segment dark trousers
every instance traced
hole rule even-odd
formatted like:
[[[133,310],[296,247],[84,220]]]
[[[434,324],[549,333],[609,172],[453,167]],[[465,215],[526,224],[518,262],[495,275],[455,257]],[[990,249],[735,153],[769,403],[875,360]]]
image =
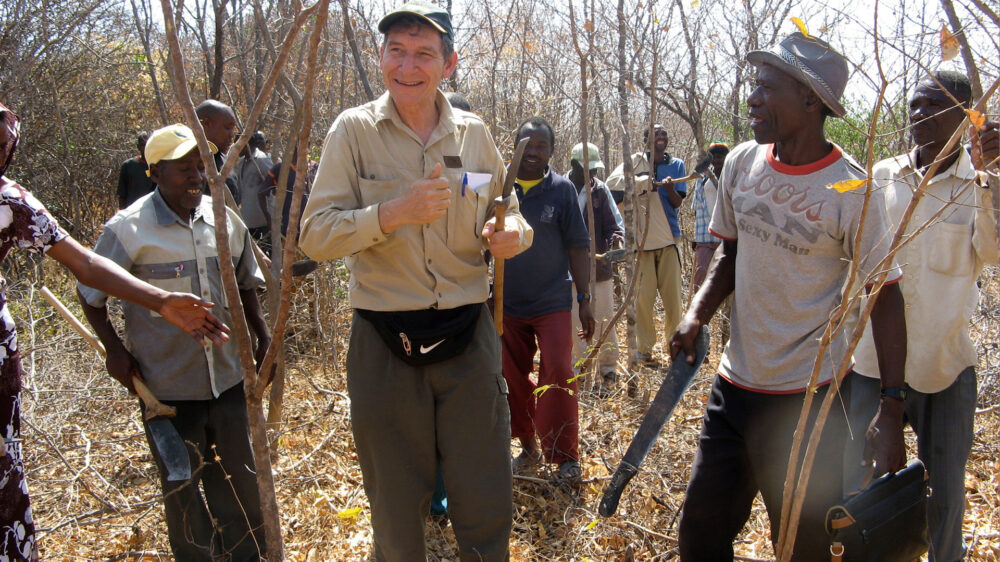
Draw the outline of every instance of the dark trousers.
[[[479,316],[474,337],[462,355],[420,368],[406,364],[389,350],[371,323],[354,312],[347,362],[348,393],[351,399],[351,421],[365,489],[371,506],[376,561],[421,561],[425,559],[424,527],[437,478],[438,465],[447,488],[449,517],[458,543],[460,561],[507,561],[513,507],[510,456],[510,422],[505,383],[500,370],[500,344],[490,316],[484,308]]]
[[[952,562],[965,559],[966,549],[962,530],[965,508],[965,468],[974,440],[974,421],[977,397],[976,370],[970,366],[962,371],[950,386],[936,393],[923,393],[910,388],[905,403],[905,421],[910,424],[917,436],[918,457],[924,463],[929,475],[929,485],[933,492],[929,498],[928,517],[931,545],[928,558],[929,562]],[[864,448],[866,428],[877,411],[880,400],[880,380],[859,375],[851,385],[850,406],[853,439],[846,442],[845,459],[845,493],[858,489],[867,471],[859,467]]]
[[[503,373],[510,390],[508,397],[511,414],[511,435],[517,438],[532,439],[538,434],[545,460],[555,464],[578,459],[578,404],[576,394],[578,387],[572,367],[572,322],[570,310],[566,310],[531,318],[519,318],[504,314],[503,353]],[[540,361],[537,384],[530,380],[536,350],[540,350]],[[550,386],[539,394],[535,394],[536,388]]]
[[[768,394],[741,389],[717,375],[713,384],[680,522],[679,544],[681,560],[702,562],[733,560],[733,541],[749,517],[753,500],[759,490],[767,507],[773,542],[778,537],[783,488],[793,436],[805,394]],[[824,520],[828,508],[842,499],[842,455],[846,425],[839,399],[835,400],[825,426],[811,474],[796,538],[793,559],[811,561],[829,559],[829,539],[825,531]],[[824,386],[816,391],[808,427],[812,427],[816,414],[829,386]],[[801,451],[805,452],[805,439]]]
[[[248,419],[242,383],[222,393],[217,399],[193,401],[163,401],[177,408],[177,417],[169,419],[188,446],[193,475],[190,481],[167,481],[164,467],[147,426],[146,436],[156,463],[160,471],[169,541],[176,560],[189,561],[211,560],[256,561],[266,552],[255,466],[249,440]],[[199,490],[199,482],[205,493]]]

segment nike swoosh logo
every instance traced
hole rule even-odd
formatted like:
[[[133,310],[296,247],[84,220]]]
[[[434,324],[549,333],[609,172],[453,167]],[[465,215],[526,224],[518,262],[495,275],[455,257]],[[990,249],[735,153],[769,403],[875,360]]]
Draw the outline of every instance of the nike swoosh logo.
[[[419,350],[421,354],[426,354],[430,352],[446,340],[443,339],[429,346],[420,345]]]

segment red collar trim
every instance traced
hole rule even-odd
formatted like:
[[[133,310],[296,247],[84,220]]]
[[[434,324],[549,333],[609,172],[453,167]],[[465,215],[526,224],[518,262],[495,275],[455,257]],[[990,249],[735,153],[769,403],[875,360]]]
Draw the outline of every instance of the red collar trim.
[[[808,164],[795,166],[783,163],[777,160],[774,155],[774,144],[770,144],[766,146],[766,156],[768,164],[776,171],[783,174],[792,175],[806,175],[817,172],[839,160],[842,156],[841,149],[834,143],[831,152],[819,160]]]

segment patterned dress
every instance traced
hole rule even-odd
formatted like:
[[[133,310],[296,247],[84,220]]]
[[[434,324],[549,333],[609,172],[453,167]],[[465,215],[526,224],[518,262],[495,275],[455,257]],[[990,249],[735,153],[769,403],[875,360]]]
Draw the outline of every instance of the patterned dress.
[[[0,275],[0,434],[6,454],[0,457],[0,562],[37,559],[34,528],[23,465],[22,446],[20,439],[20,410],[21,368],[14,322],[8,308],[6,295],[7,283]],[[0,262],[16,247],[33,252],[45,252],[55,243],[67,237],[67,233],[59,227],[55,220],[38,200],[21,186],[5,177],[0,177]]]

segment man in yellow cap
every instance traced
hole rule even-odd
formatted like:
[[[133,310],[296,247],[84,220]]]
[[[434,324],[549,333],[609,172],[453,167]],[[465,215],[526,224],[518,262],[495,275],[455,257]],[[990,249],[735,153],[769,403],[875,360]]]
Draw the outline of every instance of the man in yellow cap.
[[[189,452],[193,475],[191,481],[167,481],[165,469],[147,427],[147,439],[160,472],[171,548],[176,560],[213,560],[224,555],[236,560],[257,560],[266,549],[252,452],[250,446],[241,366],[236,341],[229,341],[220,347],[200,346],[157,314],[124,302],[124,343],[107,317],[106,293],[79,284],[80,300],[87,318],[106,347],[109,374],[131,390],[131,375],[138,371],[156,397],[179,412],[171,421],[182,439],[195,445]],[[221,305],[214,310],[220,320],[230,325],[232,320],[222,283],[211,199],[202,193],[207,180],[193,132],[186,125],[175,124],[153,132],[144,151],[156,189],[109,220],[94,250],[148,283],[166,290],[189,292]],[[261,360],[271,340],[255,291],[264,281],[253,255],[249,235],[237,212],[227,209],[230,249],[247,321],[257,337],[257,359]]]

